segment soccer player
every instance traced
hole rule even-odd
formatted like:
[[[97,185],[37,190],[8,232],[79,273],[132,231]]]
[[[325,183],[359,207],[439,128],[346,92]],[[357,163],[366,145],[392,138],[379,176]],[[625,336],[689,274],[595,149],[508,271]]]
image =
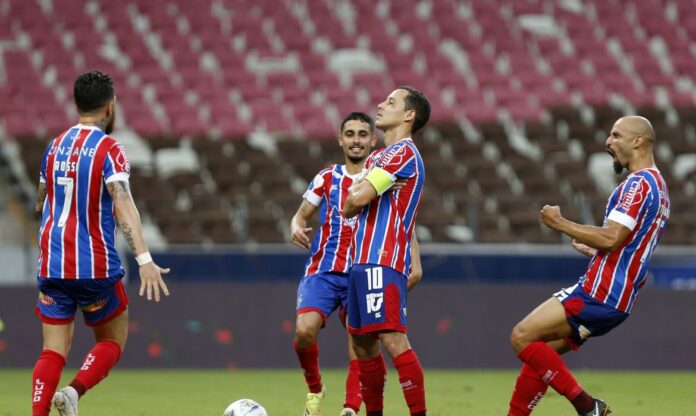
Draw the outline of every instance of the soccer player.
[[[604,416],[611,412],[605,402],[591,396],[580,386],[564,363],[559,354],[578,349],[588,338],[603,335],[622,323],[628,316],[635,302],[639,289],[645,284],[650,257],[662,235],[670,213],[670,205],[667,186],[654,161],[655,134],[649,120],[638,116],[627,116],[616,121],[606,142],[607,151],[613,158],[614,171],[619,175],[625,168],[629,173],[628,177],[618,185],[609,198],[602,227],[574,223],[564,218],[558,206],[543,206],[539,217],[545,225],[572,238],[572,245],[580,252],[592,258],[587,270],[576,285],[560,291],[539,306],[514,327],[511,336],[511,343],[523,365],[510,402],[509,416],[529,415],[543,396],[549,385],[571,402],[580,416]]]
[[[306,398],[305,415],[320,415],[325,391],[321,382],[318,359],[319,349],[315,338],[332,312],[339,308],[343,319],[345,314],[350,247],[352,236],[352,219],[346,219],[341,216],[342,201],[346,198],[348,189],[361,172],[370,149],[376,144],[373,119],[366,114],[355,112],[348,115],[341,124],[341,134],[337,141],[344,151],[345,165],[330,165],[317,175],[304,196],[304,200],[291,222],[292,242],[300,247],[311,251],[298,291],[296,331],[294,346],[310,391]],[[362,402],[358,377],[359,371],[358,363],[349,337],[348,353],[351,360],[347,379],[344,408],[340,416],[354,416],[358,411]],[[415,245],[412,251],[413,259],[410,278],[413,283],[419,281],[422,276],[419,253]],[[306,225],[319,210],[322,223],[311,245],[309,235],[313,230]],[[403,186],[403,182],[398,182],[395,187]]]
[[[136,254],[141,282],[139,295],[146,294],[148,300],[160,301],[160,293],[169,294],[162,277],[170,269],[161,269],[153,261],[143,237],[139,214],[131,197],[128,183],[130,168],[125,150],[110,134],[115,121],[115,97],[112,79],[108,75],[95,71],[79,75],[74,84],[74,99],[79,115],[79,123],[52,140],[43,157],[36,209],[43,216],[38,238],[40,251],[37,280],[39,291],[36,312],[42,322],[43,350],[33,370],[32,416],[48,416],[52,402],[61,416],[77,415],[78,399],[107,376],[119,359],[126,342],[128,317],[128,300],[121,278],[125,275],[115,245],[115,227],[117,221],[131,250]],[[92,327],[96,343],[86,357],[79,371],[69,385],[55,393],[71,345],[74,329],[74,317],[77,307],[81,310],[86,324]]]
[[[338,308],[344,319],[347,292],[350,246],[352,234],[351,219],[342,218],[340,210],[349,188],[362,171],[365,160],[376,143],[373,119],[365,113],[354,112],[347,115],[341,123],[338,144],[344,152],[345,164],[333,164],[318,173],[303,196],[303,200],[290,225],[293,245],[310,250],[310,255],[305,267],[304,275],[298,287],[297,298],[295,338],[293,344],[309,390],[306,400],[304,416],[321,416],[321,406],[325,393],[319,370],[319,347],[316,338],[329,316]],[[357,360],[349,343],[350,366],[346,382],[345,404],[341,416],[356,415],[362,402],[359,385]],[[310,246],[311,228],[306,224],[320,211],[321,224]]]
[[[361,389],[368,416],[382,415],[386,368],[380,349],[380,342],[392,357],[411,415],[426,415],[426,407],[423,370],[415,352],[411,348],[406,333],[406,296],[408,287],[417,283],[408,279],[412,259],[411,246],[415,242],[414,227],[424,183],[424,167],[422,159],[411,137],[426,124],[430,115],[430,103],[422,93],[410,87],[398,87],[379,106],[375,125],[384,132],[386,148],[371,154],[366,163],[367,175],[351,187],[343,206],[343,215],[348,218],[359,215],[354,227],[348,295],[348,326],[359,361]],[[398,179],[406,180],[399,190],[392,189]]]

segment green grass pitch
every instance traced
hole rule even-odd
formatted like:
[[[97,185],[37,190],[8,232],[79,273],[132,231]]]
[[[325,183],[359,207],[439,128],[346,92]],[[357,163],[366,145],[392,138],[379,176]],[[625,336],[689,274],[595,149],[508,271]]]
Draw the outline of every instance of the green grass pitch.
[[[220,416],[227,405],[238,398],[252,398],[264,405],[271,416],[301,416],[306,392],[303,378],[299,370],[236,370],[232,371],[180,370],[130,370],[116,368],[107,379],[80,400],[80,414],[86,416]],[[617,415],[644,416],[664,415],[677,416],[696,416],[696,372],[623,372],[577,371],[576,376],[588,391],[607,401]],[[505,415],[510,394],[516,375],[515,371],[425,370],[429,415],[434,416],[494,416]],[[0,377],[0,416],[16,416],[30,414],[30,370],[15,370],[1,369]],[[324,416],[337,416],[342,407],[345,370],[322,370],[322,376],[328,390],[324,408]],[[395,371],[389,371],[385,398],[385,415],[408,415]],[[565,399],[550,391],[533,414],[540,416],[570,416],[576,414]],[[72,378],[75,370],[65,370],[61,386]]]

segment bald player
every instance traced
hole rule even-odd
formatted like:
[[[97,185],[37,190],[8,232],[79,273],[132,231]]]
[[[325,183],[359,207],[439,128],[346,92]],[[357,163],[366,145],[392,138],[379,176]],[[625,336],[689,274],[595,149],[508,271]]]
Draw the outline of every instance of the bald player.
[[[570,236],[575,249],[591,258],[587,271],[574,286],[559,291],[535,309],[514,327],[511,336],[512,347],[523,364],[510,403],[508,416],[529,415],[545,393],[549,385],[571,402],[580,416],[604,416],[611,413],[606,403],[589,395],[578,383],[565,365],[559,354],[578,349],[589,338],[603,335],[619,325],[629,316],[639,290],[645,283],[650,257],[662,234],[670,213],[670,205],[667,186],[654,161],[655,134],[649,120],[638,116],[627,116],[616,121],[606,142],[607,152],[613,157],[614,170],[618,176],[625,168],[629,174],[614,190],[608,201],[602,227],[578,224],[563,217],[558,206],[543,206],[539,218],[546,226]]]

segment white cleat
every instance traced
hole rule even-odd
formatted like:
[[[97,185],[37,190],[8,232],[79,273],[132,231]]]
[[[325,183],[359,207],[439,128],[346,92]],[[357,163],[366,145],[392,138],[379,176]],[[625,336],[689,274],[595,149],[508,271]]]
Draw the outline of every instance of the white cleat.
[[[349,408],[344,408],[341,412],[339,416],[357,416],[357,414],[353,409]]]
[[[78,416],[78,401],[79,399],[77,391],[72,387],[68,386],[54,393],[52,403],[60,416]]]
[[[304,416],[322,416],[321,407],[323,400],[325,396],[326,390],[325,386],[322,386],[322,389],[320,393],[308,393],[307,396],[304,414]]]

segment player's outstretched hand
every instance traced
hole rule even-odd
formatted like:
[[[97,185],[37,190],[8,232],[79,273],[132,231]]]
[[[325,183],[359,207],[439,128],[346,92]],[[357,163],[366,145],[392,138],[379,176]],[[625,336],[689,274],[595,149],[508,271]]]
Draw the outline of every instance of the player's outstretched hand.
[[[311,242],[309,236],[313,228],[309,227],[304,228],[298,227],[293,227],[292,236],[292,243],[301,248],[307,249],[311,249]]]
[[[571,243],[573,247],[574,248],[579,252],[589,257],[593,257],[596,253],[597,249],[591,247],[574,239],[572,239]]]
[[[140,266],[139,271],[141,282],[139,293],[140,297],[146,293],[148,302],[153,299],[153,292],[154,294],[154,300],[159,303],[160,297],[160,289],[165,296],[169,296],[169,291],[161,275],[169,274],[171,268],[161,268],[153,262],[149,262]]]
[[[559,206],[553,206],[545,205],[540,212],[540,220],[547,226],[552,229],[556,229],[557,225],[562,217],[561,215],[561,211]]]

